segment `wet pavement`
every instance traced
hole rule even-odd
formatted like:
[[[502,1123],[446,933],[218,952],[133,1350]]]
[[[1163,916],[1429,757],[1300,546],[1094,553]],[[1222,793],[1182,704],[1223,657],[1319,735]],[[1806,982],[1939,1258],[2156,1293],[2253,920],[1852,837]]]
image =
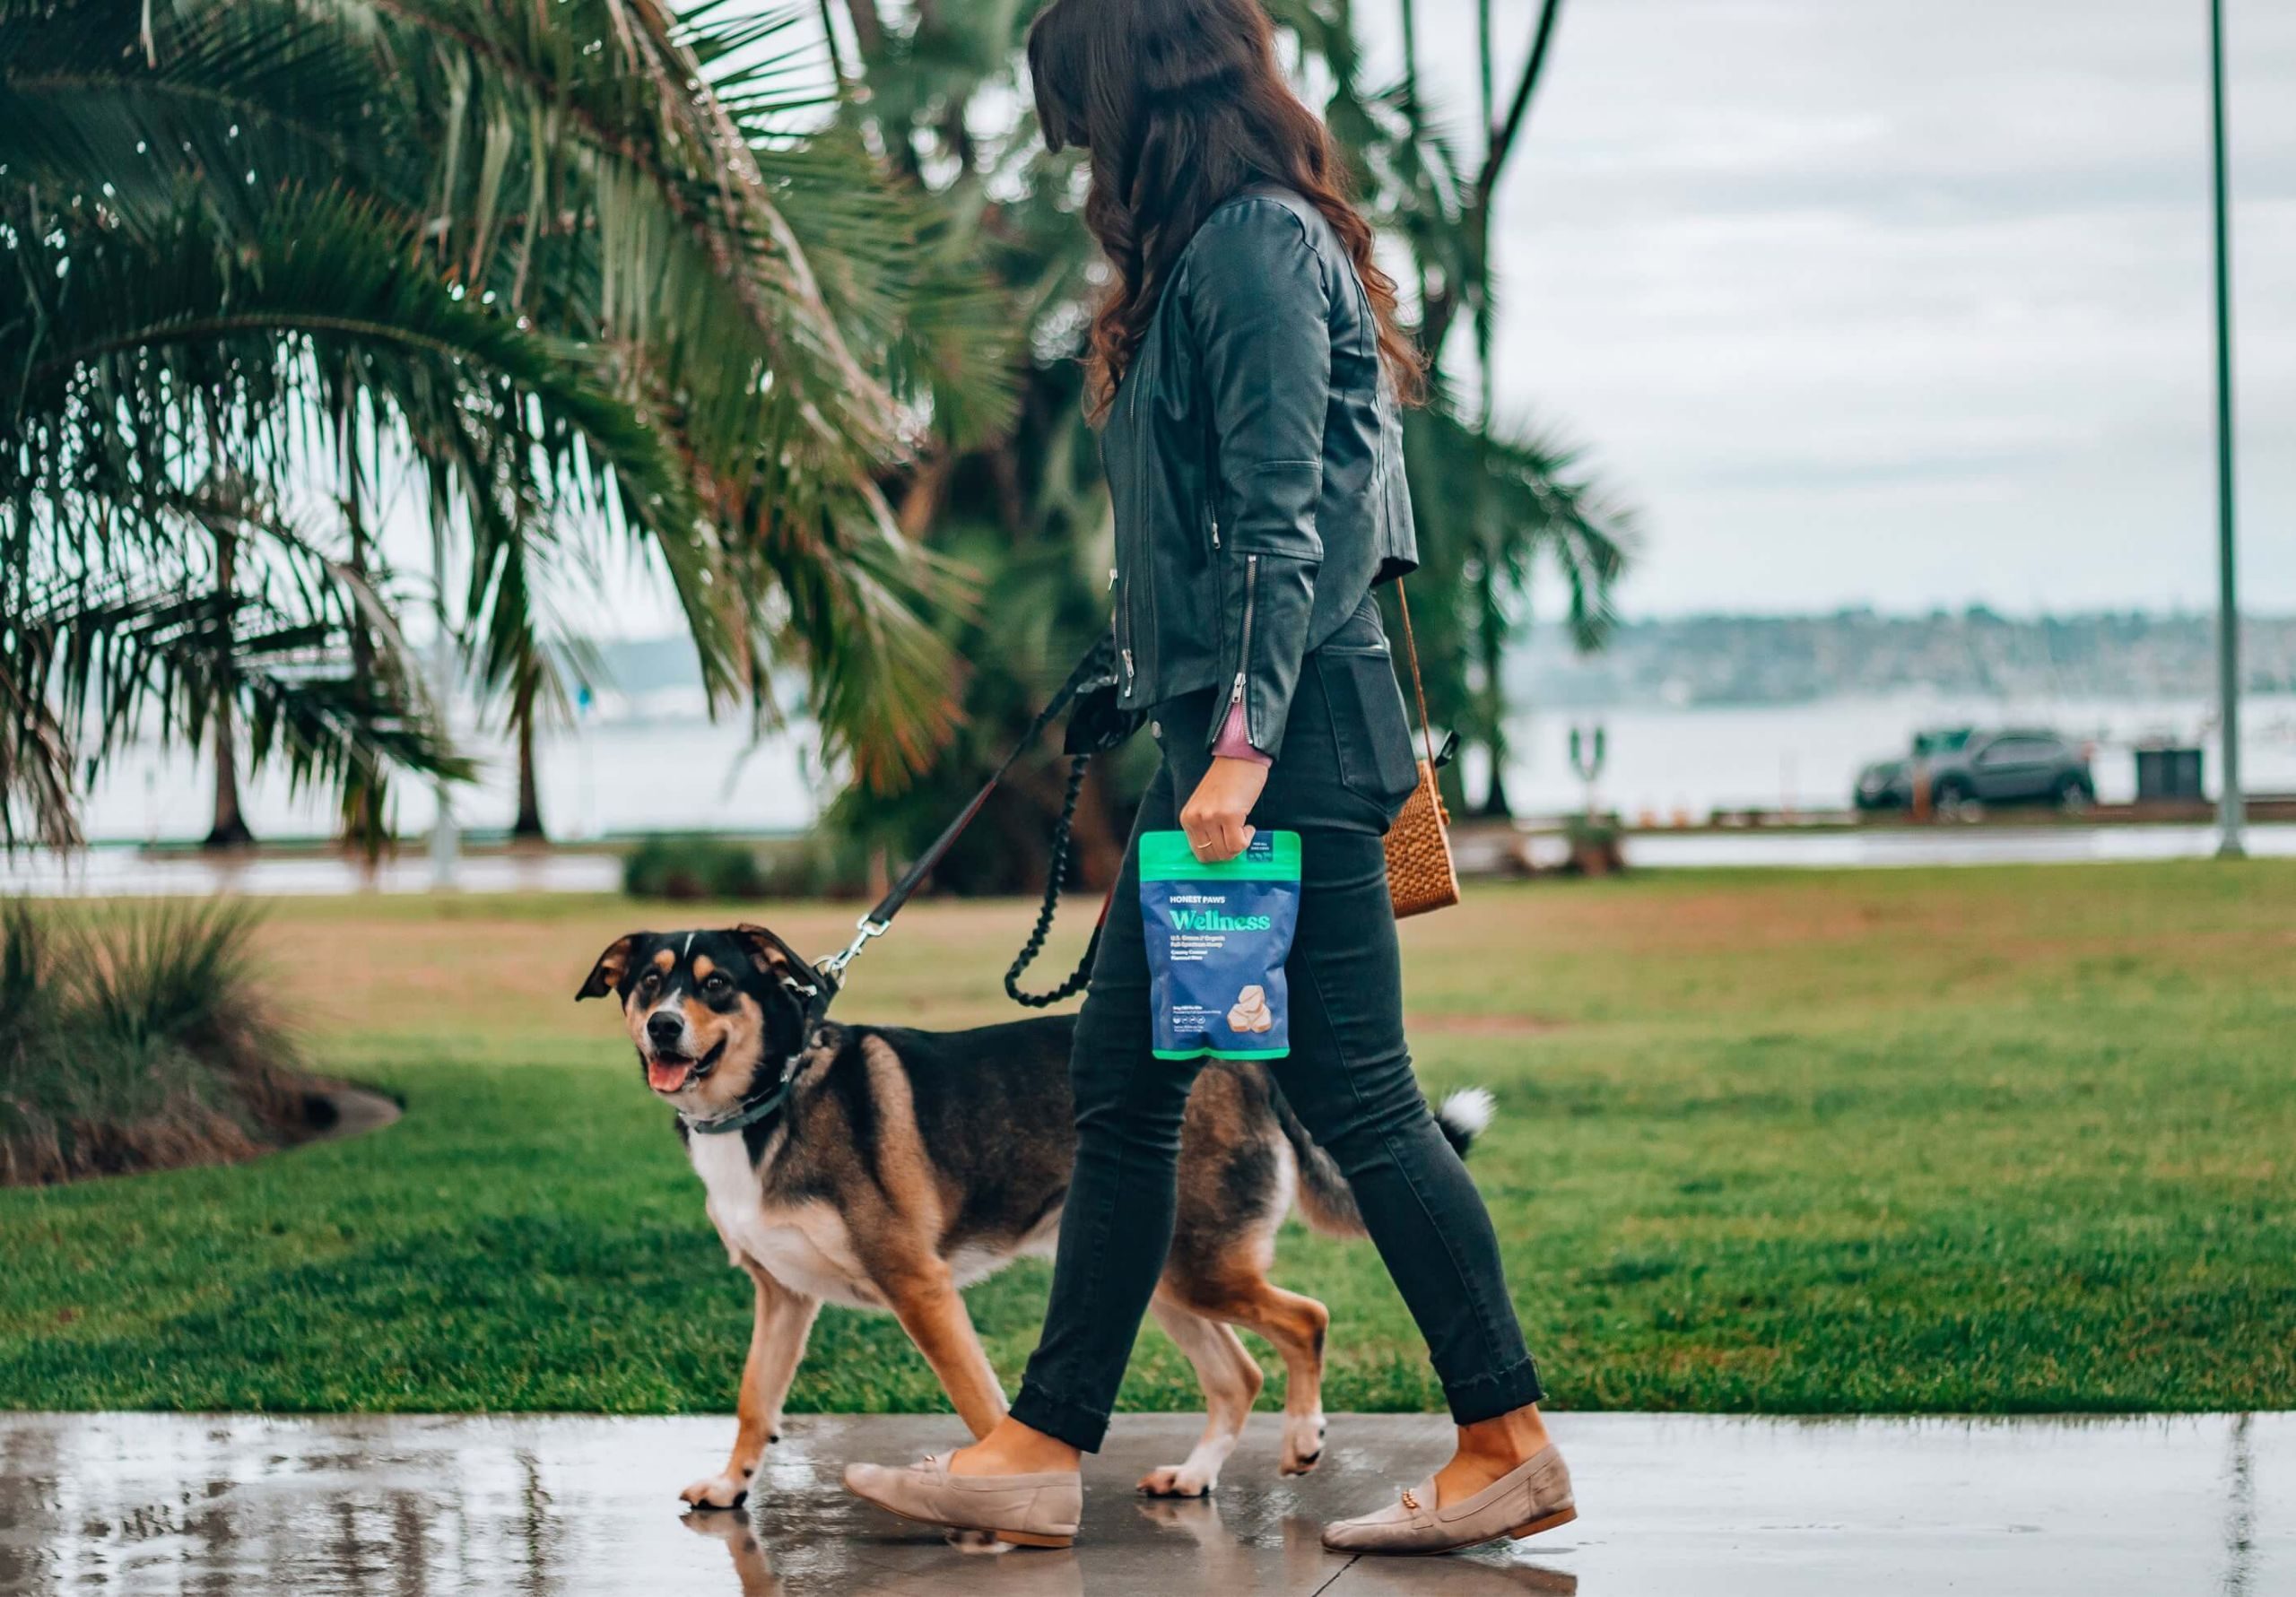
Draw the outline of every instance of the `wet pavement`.
[[[1303,1480],[1278,1480],[1276,1417],[1259,1415],[1211,1500],[1160,1504],[1133,1495],[1136,1477],[1184,1454],[1201,1421],[1186,1416],[1124,1417],[1089,1472],[1083,1535],[1074,1551],[969,1552],[847,1498],[836,1482],[848,1458],[904,1459],[961,1439],[949,1418],[799,1418],[770,1454],[748,1511],[685,1515],[675,1492],[723,1461],[730,1419],[168,1416],[0,1415],[0,1593],[684,1593],[1081,1597],[1108,1593],[1402,1594],[1858,1593],[2280,1593],[2296,1592],[2296,1414],[2115,1420],[1796,1420],[1558,1414],[1553,1426],[1575,1468],[1582,1518],[1537,1539],[1448,1558],[1384,1560],[1326,1554],[1316,1539],[1322,1517],[1374,1505],[1440,1460],[1447,1429],[1430,1416],[1334,1416],[1325,1465]]]

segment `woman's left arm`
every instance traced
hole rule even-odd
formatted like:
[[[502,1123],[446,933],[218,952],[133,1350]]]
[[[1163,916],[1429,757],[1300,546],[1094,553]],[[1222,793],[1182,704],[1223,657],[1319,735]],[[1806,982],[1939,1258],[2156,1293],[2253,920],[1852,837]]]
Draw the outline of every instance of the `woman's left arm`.
[[[1230,633],[1223,699],[1214,716],[1215,732],[1239,707],[1248,743],[1270,758],[1278,755],[1304,655],[1322,546],[1317,526],[1331,378],[1329,285],[1325,266],[1299,217],[1279,200],[1256,197],[1215,212],[1189,248],[1182,287],[1197,343],[1217,450],[1218,557],[1226,566],[1223,591],[1243,595],[1241,621]]]

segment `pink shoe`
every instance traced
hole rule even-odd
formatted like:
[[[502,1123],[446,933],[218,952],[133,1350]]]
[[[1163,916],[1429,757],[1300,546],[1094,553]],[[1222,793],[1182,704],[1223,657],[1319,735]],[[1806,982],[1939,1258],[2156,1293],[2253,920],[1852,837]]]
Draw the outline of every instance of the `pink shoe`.
[[[901,1467],[864,1463],[848,1464],[843,1478],[848,1489],[859,1497],[900,1516],[922,1523],[990,1532],[1002,1541],[1022,1546],[1065,1549],[1073,1544],[1081,1519],[1081,1472],[1066,1471],[1007,1475],[953,1475],[949,1471],[950,1454],[928,1456],[916,1466]]]
[[[1570,1473],[1557,1448],[1551,1445],[1483,1490],[1457,1503],[1438,1506],[1434,1478],[1402,1493],[1398,1504],[1363,1516],[1331,1523],[1323,1531],[1323,1545],[1334,1550],[1392,1554],[1433,1554],[1451,1551],[1508,1536],[1518,1540],[1570,1523],[1577,1517]]]

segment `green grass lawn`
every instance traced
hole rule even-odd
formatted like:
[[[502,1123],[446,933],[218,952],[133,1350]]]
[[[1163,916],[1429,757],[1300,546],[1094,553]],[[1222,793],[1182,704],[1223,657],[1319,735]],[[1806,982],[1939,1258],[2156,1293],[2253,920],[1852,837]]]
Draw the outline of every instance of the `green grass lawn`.
[[[1430,1089],[1486,1083],[1501,1112],[1471,1165],[1498,1218],[1516,1298],[1559,1406],[1772,1411],[2161,1410],[2296,1405],[2296,865],[2195,864],[1907,872],[1673,874],[1598,883],[1471,888],[1468,905],[1405,928],[1414,1042]],[[629,926],[730,918],[588,898],[283,902],[264,933],[274,975],[323,1065],[403,1096],[407,1117],[379,1134],[231,1167],[0,1193],[0,1407],[678,1410],[729,1408],[748,1326],[748,1286],[726,1265],[665,1117],[639,1087],[611,1008],[569,1002],[597,948]],[[918,906],[859,968],[842,1013],[934,1026],[1010,1015],[995,985],[1029,911],[1008,904]],[[1313,1237],[1291,1228],[1275,1273],[1332,1306],[1330,1407],[1439,1408],[1414,1332],[1369,1245]],[[826,1310],[792,1401],[806,1410],[944,1409],[937,1384],[889,1317]],[[1023,1263],[968,1295],[1009,1388],[1034,1340],[1046,1270]],[[1133,1408],[1198,1407],[1187,1366],[1152,1325],[1123,1394]],[[809,907],[770,917],[806,949],[841,944],[851,911]]]

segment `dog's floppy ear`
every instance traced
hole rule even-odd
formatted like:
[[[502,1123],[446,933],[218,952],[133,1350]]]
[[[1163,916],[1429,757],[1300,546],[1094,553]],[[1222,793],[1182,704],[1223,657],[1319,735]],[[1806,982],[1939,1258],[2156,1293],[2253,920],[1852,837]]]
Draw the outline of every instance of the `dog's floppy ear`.
[[[618,939],[604,950],[576,995],[577,1001],[606,995],[618,986],[627,970],[630,958],[639,933],[629,933]]]
[[[761,925],[745,923],[732,927],[727,933],[742,945],[759,972],[771,976],[791,966],[793,951],[776,935]]]

